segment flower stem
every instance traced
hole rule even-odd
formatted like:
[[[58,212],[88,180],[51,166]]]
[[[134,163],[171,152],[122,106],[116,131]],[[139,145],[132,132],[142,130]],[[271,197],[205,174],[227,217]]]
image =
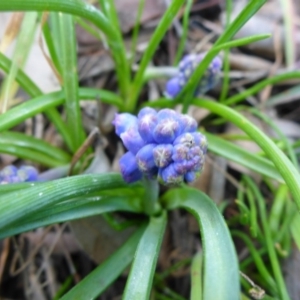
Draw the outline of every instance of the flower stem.
[[[151,216],[152,215],[156,212],[156,206],[158,198],[159,192],[159,185],[157,181],[157,180],[150,179],[146,178],[143,178],[143,183],[145,187],[144,207],[144,210],[146,214]]]

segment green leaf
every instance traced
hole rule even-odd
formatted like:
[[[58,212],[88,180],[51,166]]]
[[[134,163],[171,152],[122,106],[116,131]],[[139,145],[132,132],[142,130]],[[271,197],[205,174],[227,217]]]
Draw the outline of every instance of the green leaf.
[[[208,143],[208,148],[210,151],[227,159],[235,162],[263,175],[277,180],[283,183],[283,179],[271,161],[263,157],[259,156],[244,149],[215,135],[205,132],[205,136],[207,137]]]
[[[157,259],[162,240],[166,225],[167,218],[166,217],[166,212],[164,212],[158,217],[151,217],[150,222],[141,239],[138,246],[135,256],[126,285],[125,292],[122,299],[125,300],[144,300],[149,299],[152,286],[154,272],[155,270]]]
[[[100,265],[87,276],[78,284],[74,288],[61,298],[61,300],[71,300],[75,299],[78,300],[95,299],[99,295],[123,272],[133,259],[136,248],[141,237],[145,229],[145,226],[141,226],[119,249]]]
[[[31,187],[24,190],[20,190],[3,195],[1,195],[1,185],[0,188],[0,232],[2,234],[10,225],[15,223],[27,216],[29,216],[39,211],[39,210],[49,208],[54,205],[73,198],[83,196],[87,197],[92,193],[126,186],[120,174],[108,173],[110,174],[95,174],[75,176],[37,184],[33,183]]]
[[[231,232],[233,236],[242,239],[244,243],[245,243],[252,258],[260,275],[261,275],[261,281],[268,286],[268,288],[274,292],[278,292],[278,289],[274,280],[264,261],[262,256],[259,251],[262,249],[257,249],[253,243],[252,239],[246,234],[240,231],[235,230],[231,231]],[[242,268],[243,262],[242,260],[241,264],[241,268]]]
[[[42,93],[40,90],[35,84],[21,69],[17,69],[15,79],[26,92],[31,96],[36,96]],[[10,59],[6,57],[3,53],[0,52],[0,68],[3,70],[8,74],[10,70],[13,65]]]
[[[127,110],[132,112],[136,107],[136,103],[141,89],[143,84],[143,78],[145,70],[147,66],[153,57],[154,53],[162,39],[184,2],[184,0],[173,0],[167,10],[164,14],[156,28],[150,40],[147,48],[144,54],[140,63],[139,68],[134,78],[132,89],[131,96],[128,100],[127,106]]]
[[[64,93],[61,91],[57,92],[54,92],[36,97],[36,98],[29,100],[11,109],[4,114],[0,115],[0,131],[3,131],[17,125],[22,122],[28,118],[45,111],[53,107],[58,106],[64,103]],[[79,88],[79,95],[80,99],[101,99],[102,102],[107,103],[114,105],[118,107],[122,106],[122,103],[119,97],[113,93],[103,90],[87,88]]]
[[[282,151],[276,146],[272,140],[268,137],[258,128],[242,115],[234,110],[224,105],[215,102],[196,99],[194,99],[192,103],[197,106],[208,109],[208,110],[221,116],[225,119],[233,123],[251,137],[262,149],[274,164],[290,189],[291,192],[299,210],[300,210],[300,178],[298,170],[295,167]]]
[[[15,79],[26,92],[32,97],[36,97],[42,95],[42,92],[35,84],[21,69],[17,69],[16,72]],[[51,121],[60,133],[68,145],[71,139],[67,128],[61,117],[56,109],[51,107],[45,112],[50,121]],[[6,57],[0,52],[0,68],[4,70],[6,73],[10,73],[11,68],[14,64]],[[1,125],[1,119],[0,122]]]
[[[222,299],[223,300],[238,300],[240,292],[238,263],[235,249],[226,224],[223,218],[215,204],[207,195],[195,189],[189,188],[179,188],[168,191],[163,197],[162,201],[168,209],[173,209],[179,207],[184,208],[194,215],[198,222],[200,227],[203,246],[204,263],[203,280],[203,299],[208,300]]]
[[[194,257],[192,263],[190,277],[191,275],[191,293],[190,300],[202,300],[202,280],[202,276],[201,272],[203,263],[203,256],[201,252],[198,252]]]
[[[229,105],[235,104],[256,93],[263,89],[265,87],[269,85],[275,84],[282,81],[286,80],[295,79],[299,79],[300,77],[300,72],[298,71],[291,71],[293,72],[289,72],[277,75],[267,79],[259,81],[256,85],[254,85],[250,88],[240,93],[238,93],[224,101],[224,104]],[[268,102],[266,102],[266,106],[268,106]]]
[[[141,213],[142,211],[139,199],[133,196],[110,196],[99,194],[99,196],[90,197],[83,197],[70,199],[61,203],[56,204],[49,208],[48,206],[35,212],[34,214],[24,216],[14,223],[2,233],[0,233],[0,239],[17,234],[52,224],[74,220],[105,213],[117,211],[125,211],[135,213]]]
[[[109,22],[111,27],[113,27],[116,33],[116,36],[114,40],[114,44],[118,45],[118,51],[112,51],[113,56],[115,61],[120,61],[120,57],[125,60],[116,65],[116,71],[119,82],[120,89],[122,97],[126,99],[129,95],[129,91],[131,75],[130,72],[129,64],[127,60],[127,55],[119,20],[114,1],[112,0],[101,0],[100,3],[101,9],[107,18]]]
[[[299,236],[300,228],[300,218],[298,214],[293,217],[293,220],[290,226],[291,233],[294,240],[297,246],[299,251],[300,251],[300,234]]]
[[[18,69],[23,67],[27,59],[29,52],[31,48],[37,26],[37,20],[38,14],[35,12],[28,12],[24,15],[24,19],[22,20],[22,24],[17,40],[13,55],[13,62],[8,74],[2,84],[0,99],[0,103],[2,108],[1,111],[4,112],[9,108],[9,99],[12,98],[17,91],[16,86],[14,86],[15,79],[18,72]]]
[[[1,146],[5,144],[13,146],[18,147],[22,150],[23,149],[33,150],[42,154],[49,156],[49,158],[55,159],[61,162],[61,164],[67,164],[71,160],[71,156],[67,153],[59,148],[55,147],[48,143],[43,140],[39,139],[17,132],[2,132],[0,135],[0,144]]]
[[[65,14],[59,13],[57,18],[58,22],[59,34],[60,58],[62,69],[63,89],[65,98],[66,120],[71,139],[70,138],[71,148],[74,153],[82,144],[85,139],[83,129],[81,112],[79,104],[78,78],[77,63],[77,48],[75,34],[75,29],[73,20],[73,16]]]

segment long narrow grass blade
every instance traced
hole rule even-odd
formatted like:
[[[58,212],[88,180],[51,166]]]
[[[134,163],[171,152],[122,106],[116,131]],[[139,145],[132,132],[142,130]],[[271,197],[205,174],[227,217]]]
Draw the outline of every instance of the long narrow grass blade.
[[[192,0],[187,0],[187,1],[184,12],[182,26],[182,32],[179,43],[177,51],[175,56],[174,63],[175,67],[178,64],[182,57],[184,52],[187,39],[188,36],[188,32],[189,28],[188,29],[189,23],[189,19],[192,6],[194,1]]]
[[[116,33],[116,38],[114,43],[117,44],[119,49],[117,53],[113,51],[114,60],[117,61],[120,56],[126,58],[123,64],[116,67],[116,71],[119,82],[122,97],[126,99],[129,95],[130,82],[131,78],[129,63],[127,59],[126,61],[127,54],[123,38],[122,37],[122,33],[119,20],[114,1],[111,0],[98,1],[101,2],[101,7],[110,23],[110,24],[114,29]]]
[[[0,131],[7,130],[16,125],[22,122],[28,118],[45,111],[53,107],[58,106],[64,103],[64,93],[60,91],[39,96],[33,99],[27,101],[9,110],[6,114],[0,115]],[[105,103],[109,103],[118,107],[122,107],[122,103],[120,99],[117,95],[113,93],[108,91],[88,88],[79,88],[79,96],[81,100],[93,99],[97,100],[98,99]]]
[[[296,17],[297,19],[296,12],[296,8],[293,0],[280,0],[279,2],[281,6],[284,21],[284,25],[285,51],[285,56],[288,68],[293,68],[296,61]]]
[[[4,132],[0,134],[0,144],[5,144],[19,147],[21,148],[34,150],[43,154],[48,155],[53,158],[58,160],[63,164],[69,163],[71,156],[67,153],[59,148],[55,147],[48,143],[43,140],[39,139],[17,132]]]
[[[127,108],[128,111],[132,111],[135,109],[138,96],[143,84],[143,76],[146,68],[153,56],[155,51],[174,18],[183,4],[185,0],[173,0],[160,21],[156,29],[149,42],[149,44],[143,56],[137,72],[135,76],[132,88],[131,97],[128,99]]]
[[[215,135],[205,132],[205,136],[207,137],[208,141],[208,148],[210,151],[227,159],[235,162],[250,169],[263,175],[277,180],[283,183],[283,180],[280,174],[277,170],[272,162],[265,158],[257,155],[242,148]]]
[[[60,38],[60,49],[61,57],[60,57],[62,69],[63,87],[65,98],[66,119],[69,132],[70,132],[72,143],[72,150],[75,151],[81,146],[84,140],[84,135],[82,123],[81,111],[79,105],[78,82],[77,59],[76,43],[74,22],[73,21],[73,16],[65,14],[58,13],[58,18]]]
[[[46,14],[48,13],[42,13],[42,15],[45,19],[43,24],[42,22],[42,28],[43,36],[45,40],[49,53],[51,60],[52,68],[55,68],[55,70],[60,76],[62,72],[61,69],[61,64],[58,53],[55,42],[58,40],[53,36],[52,32],[53,28],[51,27],[52,30],[50,30],[50,26],[49,27],[48,21],[49,15]],[[52,24],[50,25],[52,26],[54,25]]]
[[[165,229],[167,219],[165,211],[158,217],[152,217],[148,226],[139,243],[135,256],[126,285],[125,291],[123,297],[124,300],[139,300],[143,299],[145,300],[149,299],[152,286],[153,277],[159,252],[162,239]]]
[[[2,113],[6,111],[9,107],[9,100],[13,97],[17,90],[17,86],[15,84],[15,78],[17,74],[19,68],[23,67],[26,61],[33,42],[34,34],[35,34],[38,14],[35,12],[27,12],[24,17],[22,24],[21,29],[19,33],[13,56],[13,63],[9,71],[8,75],[5,79],[2,85],[1,93],[0,98],[1,109]]]
[[[37,151],[32,150],[10,144],[0,143],[0,153],[4,153],[17,157],[21,159],[29,160],[33,162],[36,162],[48,167],[57,167],[62,165],[61,161],[58,160],[48,155],[46,155]]]
[[[141,226],[120,248],[86,277],[70,291],[60,299],[63,300],[71,300],[75,299],[79,300],[94,299],[104,291],[125,269],[129,265],[132,260],[134,256],[135,251],[140,239],[144,232],[146,226]]]
[[[163,198],[163,202],[167,208],[172,209],[178,207],[188,210],[196,219],[200,227],[203,247],[204,264],[203,275],[203,299],[208,300],[214,300],[218,299],[227,300],[238,300],[240,292],[238,263],[236,254],[232,240],[226,224],[218,209],[211,199],[206,195],[198,190],[190,188],[172,189],[166,193]]]
[[[300,178],[298,170],[295,167],[282,151],[276,146],[272,140],[268,137],[259,129],[243,116],[239,113],[228,107],[221,104],[209,101],[194,99],[192,103],[197,106],[208,109],[208,110],[221,116],[225,119],[233,123],[247,134],[259,145],[269,158],[274,164],[290,189],[291,192],[299,210],[300,210]]]
[[[202,287],[202,276],[201,272],[203,263],[203,254],[199,251],[194,257],[192,263],[190,277],[191,275],[191,293],[190,300],[202,300],[202,294],[203,296]]]
[[[272,85],[282,81],[293,79],[299,79],[300,77],[300,72],[298,71],[293,71],[291,72],[285,73],[277,75],[259,82],[255,85],[248,89],[231,97],[224,101],[224,104],[229,105],[235,104],[254,94],[258,92],[268,85]],[[268,101],[266,105],[267,107],[268,105]]]
[[[198,82],[199,78],[201,78],[208,66],[211,61],[217,53],[213,54],[215,48],[229,41],[240,29],[259,9],[267,0],[253,0],[250,1],[232,23],[228,26],[224,32],[219,38],[212,48],[212,49],[208,51],[207,56],[207,60],[203,60],[199,66],[198,66],[185,87],[178,97],[185,95],[185,106],[188,106],[190,101],[192,98],[197,87]]]
[[[70,150],[71,148],[71,138],[66,126],[55,108],[49,108],[45,113],[49,119],[54,125],[61,134]],[[15,79],[20,85],[30,96],[35,97],[42,95],[42,91],[35,84],[21,69],[17,69],[16,75]],[[0,68],[4,70],[7,74],[8,73],[13,64],[7,57],[0,53]]]

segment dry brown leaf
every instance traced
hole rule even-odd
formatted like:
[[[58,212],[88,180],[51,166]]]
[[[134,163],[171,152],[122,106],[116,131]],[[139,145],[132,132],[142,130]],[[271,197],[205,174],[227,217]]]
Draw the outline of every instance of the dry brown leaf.
[[[128,33],[135,25],[139,3],[139,0],[116,0],[115,3],[119,18],[120,26],[123,33]],[[142,16],[140,21],[142,25],[143,24],[151,20],[156,19],[163,15],[166,8],[165,1],[161,0],[145,0],[145,4]]]
[[[3,18],[0,24],[2,25],[1,23],[7,23],[5,27],[5,30],[3,34],[2,39],[0,39],[0,52],[5,53],[7,49],[11,44],[14,40],[18,34],[21,26],[24,15],[24,13],[22,12],[18,12],[11,14],[9,19],[8,22],[5,22],[5,17]],[[0,36],[2,35],[1,33]]]
[[[71,222],[71,227],[77,239],[82,247],[89,255],[95,262],[100,263],[103,261],[120,247],[135,230],[132,228],[128,228],[122,231],[116,231],[105,221],[103,217],[99,215],[100,216],[96,216],[74,221]]]

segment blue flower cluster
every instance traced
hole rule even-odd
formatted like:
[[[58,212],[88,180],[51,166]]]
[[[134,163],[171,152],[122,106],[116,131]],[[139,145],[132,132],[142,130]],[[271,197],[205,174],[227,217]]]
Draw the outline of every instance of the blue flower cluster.
[[[30,166],[21,166],[18,170],[18,168],[12,165],[10,165],[3,168],[0,172],[0,184],[6,184],[24,182],[32,181],[36,181],[38,178],[38,172],[34,167]]]
[[[180,92],[186,84],[196,68],[204,58],[206,54],[205,52],[200,54],[191,54],[187,55],[183,58],[179,64],[178,70],[178,74],[166,83],[165,93],[167,97],[171,98],[175,98]],[[218,56],[214,58],[201,79],[200,80],[196,91],[195,96],[203,94],[214,87],[219,81],[222,64],[222,59]]]
[[[175,184],[183,182],[192,182],[202,170],[207,149],[207,141],[204,135],[196,131],[197,129],[197,123],[192,117],[178,113],[170,109],[163,109],[158,112],[152,108],[146,107],[139,112],[137,117],[128,113],[116,114],[113,124],[115,125],[116,134],[121,138],[128,152],[123,155],[120,160],[120,167],[123,177],[126,182],[131,183],[139,180],[144,176],[148,178],[159,178],[162,183],[167,184]]]

